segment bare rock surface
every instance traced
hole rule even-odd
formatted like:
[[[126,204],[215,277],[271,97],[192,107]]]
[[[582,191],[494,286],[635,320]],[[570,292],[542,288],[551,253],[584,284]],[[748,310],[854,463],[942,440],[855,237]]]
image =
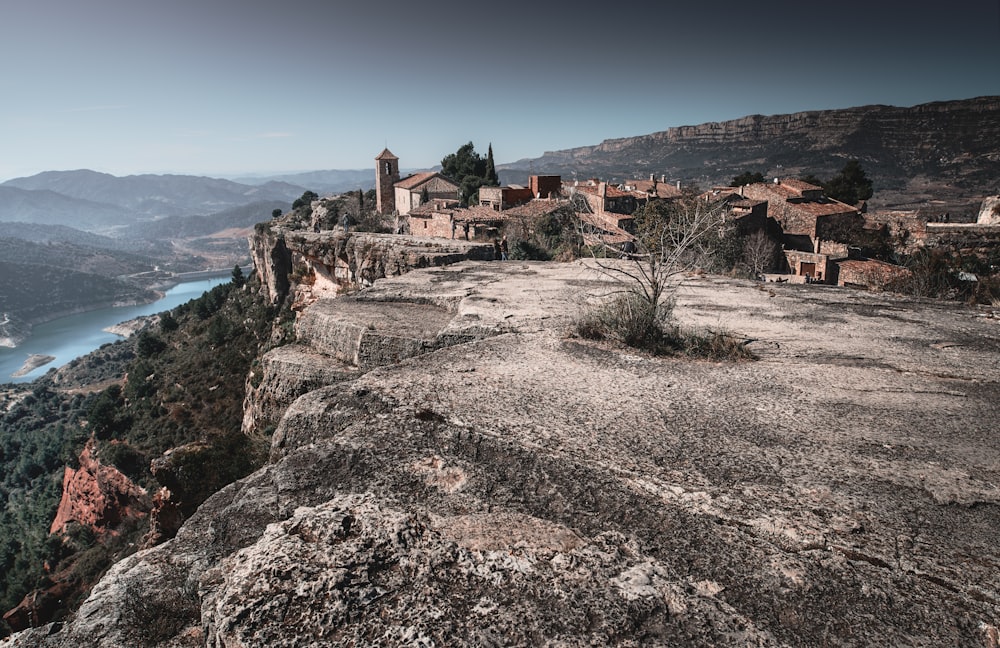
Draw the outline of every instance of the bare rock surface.
[[[582,308],[612,287],[585,264],[463,263],[382,280],[357,297],[391,310],[402,300],[447,312],[427,332],[476,330],[480,334],[303,394],[287,409],[274,435],[269,465],[209,498],[171,541],[118,563],[67,625],[34,629],[0,642],[0,646],[134,646],[136,598],[167,610],[185,609],[170,592],[188,592],[194,611],[146,644],[166,646],[643,646],[996,645],[1000,610],[1000,324],[989,312],[958,305],[826,287],[758,284],[714,277],[694,277],[678,292],[677,319],[684,326],[727,330],[746,337],[760,360],[733,364],[653,357],[628,349],[576,339],[567,333]]]
[[[977,219],[978,225],[995,226],[1000,226],[1000,195],[987,196],[982,202]]]

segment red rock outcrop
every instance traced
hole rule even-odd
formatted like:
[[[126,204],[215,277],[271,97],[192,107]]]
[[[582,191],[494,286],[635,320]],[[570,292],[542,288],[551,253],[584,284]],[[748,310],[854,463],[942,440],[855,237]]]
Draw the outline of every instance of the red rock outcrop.
[[[98,534],[114,533],[121,522],[126,519],[146,516],[151,508],[151,502],[147,492],[114,467],[102,465],[94,455],[94,444],[91,440],[80,454],[78,470],[66,466],[64,477],[62,498],[49,533],[62,533],[66,528],[67,524],[74,521],[91,528]]]

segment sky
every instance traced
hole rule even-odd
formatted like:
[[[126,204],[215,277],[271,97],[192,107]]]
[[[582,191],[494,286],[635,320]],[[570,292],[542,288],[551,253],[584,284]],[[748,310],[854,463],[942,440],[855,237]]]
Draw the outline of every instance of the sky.
[[[224,177],[331,169],[374,169],[374,158],[387,146],[405,168],[429,168],[470,140],[482,155],[491,144],[498,164],[602,141],[757,114],[768,115],[879,104],[899,106],[1000,94],[1000,0],[952,0],[946,3],[838,0],[835,4],[794,1],[609,3],[598,10],[566,0],[469,2],[426,0],[419,2],[295,0],[8,0],[0,17],[0,181],[50,170],[92,169],[116,175],[178,173]]]

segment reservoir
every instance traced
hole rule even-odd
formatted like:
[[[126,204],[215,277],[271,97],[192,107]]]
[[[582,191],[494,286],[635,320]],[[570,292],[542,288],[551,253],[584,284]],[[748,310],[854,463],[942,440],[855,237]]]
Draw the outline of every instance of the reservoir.
[[[49,369],[59,367],[108,343],[123,339],[117,335],[101,329],[144,315],[149,315],[168,310],[197,297],[216,286],[231,281],[231,270],[216,277],[181,283],[167,291],[164,297],[155,302],[136,306],[110,307],[72,315],[33,326],[31,336],[17,348],[0,347],[0,383],[28,382],[45,374]],[[54,356],[56,360],[35,369],[26,375],[16,378],[12,377],[22,366],[29,356],[34,354]]]

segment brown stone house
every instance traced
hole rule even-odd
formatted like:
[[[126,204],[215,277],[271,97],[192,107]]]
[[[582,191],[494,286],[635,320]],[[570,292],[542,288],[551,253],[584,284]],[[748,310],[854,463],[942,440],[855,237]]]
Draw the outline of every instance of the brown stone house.
[[[610,218],[630,218],[632,213],[639,207],[639,199],[634,192],[625,190],[615,185],[596,179],[592,179],[585,182],[575,182],[571,185],[564,185],[564,192],[571,195],[575,194],[583,196],[586,200],[592,213],[601,216],[608,214]]]
[[[474,206],[463,208],[456,201],[447,201],[439,199],[432,200],[411,210],[406,216],[410,235],[460,239],[465,239],[467,230],[469,240],[481,240],[496,237],[506,222],[512,217],[508,211],[498,212],[490,207]]]
[[[843,233],[863,227],[864,218],[859,209],[825,196],[822,188],[800,180],[775,178],[774,182],[749,184],[736,189],[740,196],[757,201],[766,201],[768,217],[774,219],[781,227],[786,259],[792,274],[803,276],[815,281],[828,281],[832,270],[831,261],[848,258],[848,250]]]
[[[679,186],[666,182],[664,175],[657,179],[655,175],[651,174],[648,180],[628,180],[624,182],[621,188],[626,191],[635,192],[641,195],[644,200],[654,199],[673,200],[683,197],[683,192]]]
[[[485,207],[489,207],[497,211],[501,211],[511,208],[529,201],[534,197],[530,188],[518,185],[508,185],[506,186],[483,186],[479,188],[479,204]]]
[[[853,259],[844,259],[833,262],[830,277],[830,282],[842,286],[865,288],[872,290],[882,290],[888,288],[893,283],[904,279],[911,274],[909,270],[900,266],[872,259],[865,260]]]
[[[399,181],[394,184],[395,208],[400,215],[406,215],[424,202],[436,199],[453,200],[458,200],[459,187],[457,183],[437,172],[420,172],[409,176]]]

